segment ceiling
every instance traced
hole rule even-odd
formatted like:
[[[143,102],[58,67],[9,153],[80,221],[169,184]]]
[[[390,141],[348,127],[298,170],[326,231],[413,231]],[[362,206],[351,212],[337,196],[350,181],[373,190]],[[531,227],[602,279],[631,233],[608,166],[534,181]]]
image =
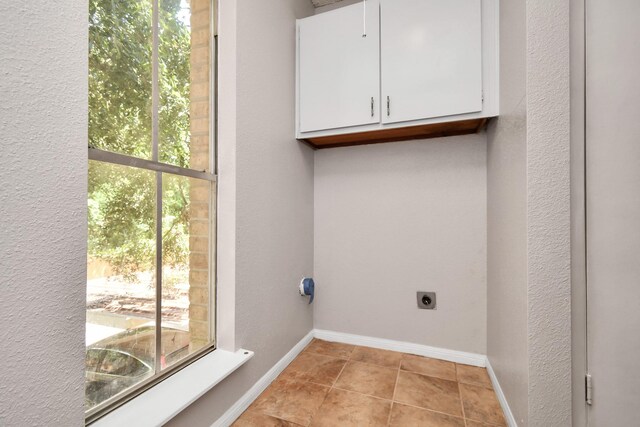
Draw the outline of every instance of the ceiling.
[[[342,0],[311,0],[315,8],[319,7],[335,3],[336,3]]]

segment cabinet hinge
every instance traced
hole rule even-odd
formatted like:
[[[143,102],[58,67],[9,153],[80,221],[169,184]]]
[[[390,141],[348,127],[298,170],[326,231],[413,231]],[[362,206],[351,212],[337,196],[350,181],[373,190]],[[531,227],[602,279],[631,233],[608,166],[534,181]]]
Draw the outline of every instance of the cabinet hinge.
[[[592,383],[592,378],[590,374],[586,374],[585,377],[585,398],[587,405],[592,405],[592,392],[593,388]]]
[[[484,91],[482,91],[481,96],[481,102],[484,103]]]

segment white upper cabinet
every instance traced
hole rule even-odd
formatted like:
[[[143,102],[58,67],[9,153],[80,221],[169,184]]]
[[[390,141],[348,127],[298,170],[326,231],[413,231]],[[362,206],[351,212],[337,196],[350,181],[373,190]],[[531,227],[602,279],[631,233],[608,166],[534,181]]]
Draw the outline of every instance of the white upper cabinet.
[[[379,70],[380,57],[379,42],[379,4],[375,1],[368,1],[366,14],[362,3],[346,7],[298,21],[298,119],[300,132],[316,131],[378,123],[380,119]]]
[[[403,122],[482,111],[482,53],[481,0],[381,0],[381,48],[382,90],[383,99],[390,103],[383,116],[383,123]]]
[[[302,19],[297,21],[297,65],[296,136],[317,148],[476,133],[485,127],[488,119],[499,114],[498,0],[368,0]]]

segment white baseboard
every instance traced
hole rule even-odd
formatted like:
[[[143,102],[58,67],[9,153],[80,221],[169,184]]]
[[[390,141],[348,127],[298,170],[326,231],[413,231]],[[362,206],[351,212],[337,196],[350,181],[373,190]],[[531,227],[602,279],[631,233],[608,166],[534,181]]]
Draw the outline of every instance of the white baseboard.
[[[509,406],[503,391],[502,390],[498,380],[488,358],[487,357],[486,366],[487,370],[490,378],[493,385],[494,390],[497,396],[503,411],[507,423],[509,427],[517,427],[517,423],[513,414]]]
[[[229,409],[211,426],[214,427],[227,427],[231,425],[275,379],[298,355],[310,343],[314,336],[313,331],[311,331],[301,340],[261,378]]]
[[[319,339],[355,345],[370,347],[417,355],[450,361],[462,364],[483,367],[487,364],[485,355],[441,348],[406,342],[364,336],[331,331],[314,329],[314,337]]]

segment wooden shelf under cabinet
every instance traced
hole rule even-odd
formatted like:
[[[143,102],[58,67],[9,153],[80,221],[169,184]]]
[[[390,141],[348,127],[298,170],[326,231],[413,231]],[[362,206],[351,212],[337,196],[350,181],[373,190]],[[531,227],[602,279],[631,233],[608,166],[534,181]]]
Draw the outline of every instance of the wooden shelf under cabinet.
[[[479,118],[467,120],[395,128],[383,129],[371,131],[299,139],[315,149],[319,149],[350,146],[383,143],[409,140],[434,138],[450,136],[473,134],[477,133],[485,128],[489,119],[485,118]]]

